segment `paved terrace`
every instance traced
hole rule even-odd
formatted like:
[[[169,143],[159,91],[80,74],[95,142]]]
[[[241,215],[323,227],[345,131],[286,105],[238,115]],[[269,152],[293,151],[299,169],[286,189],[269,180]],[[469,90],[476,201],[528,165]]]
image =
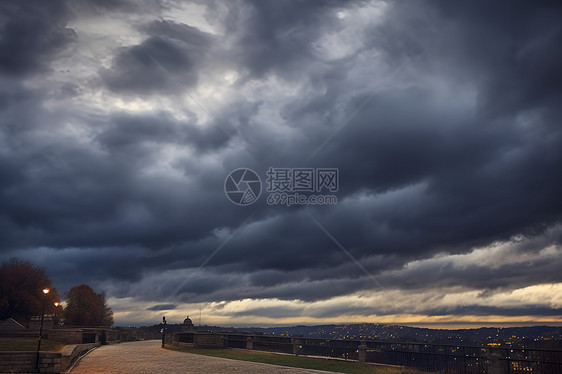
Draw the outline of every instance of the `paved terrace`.
[[[93,351],[81,360],[70,373],[73,374],[114,373],[133,373],[138,374],[151,373],[210,373],[215,374],[250,373],[284,374],[325,373],[329,372],[314,370],[293,368],[281,366],[225,359],[165,350],[161,348],[161,342],[156,340],[133,342],[103,346]]]

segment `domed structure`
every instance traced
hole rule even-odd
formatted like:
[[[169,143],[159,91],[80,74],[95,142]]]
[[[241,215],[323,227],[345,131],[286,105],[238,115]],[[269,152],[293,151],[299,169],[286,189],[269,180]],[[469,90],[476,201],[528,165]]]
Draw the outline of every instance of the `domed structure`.
[[[189,332],[194,331],[194,326],[192,320],[187,316],[183,323],[182,330],[182,332]]]

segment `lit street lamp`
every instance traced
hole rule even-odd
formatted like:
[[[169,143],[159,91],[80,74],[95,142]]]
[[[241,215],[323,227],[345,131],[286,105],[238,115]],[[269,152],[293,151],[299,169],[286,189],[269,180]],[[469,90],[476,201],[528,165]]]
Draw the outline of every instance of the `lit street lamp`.
[[[41,301],[42,307],[42,312],[40,325],[40,329],[39,338],[36,356],[36,367],[39,371],[39,357],[41,344],[42,336],[42,332],[44,317],[45,309],[44,305],[45,305],[43,298]],[[49,293],[50,289],[46,288],[42,290],[42,291],[45,296]]]
[[[59,319],[63,316],[58,314],[58,308],[60,305],[62,310],[62,306],[61,303],[57,301],[58,302],[54,302],[55,310],[53,316],[53,323],[56,324],[60,324],[61,320]]]

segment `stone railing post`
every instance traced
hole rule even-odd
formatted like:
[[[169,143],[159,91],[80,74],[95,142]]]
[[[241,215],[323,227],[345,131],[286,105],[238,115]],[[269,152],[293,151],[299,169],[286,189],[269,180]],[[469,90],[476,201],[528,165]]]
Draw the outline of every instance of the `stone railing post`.
[[[246,349],[251,350],[255,349],[253,347],[253,338],[252,336],[248,336],[246,340]]]
[[[507,358],[507,353],[505,349],[489,349],[487,353],[487,357],[488,367],[487,373],[492,374],[501,374],[509,372],[509,361]]]
[[[301,339],[297,338],[291,338],[292,346],[293,350],[293,354],[297,356],[300,354],[302,346],[301,343],[302,345]]]
[[[367,346],[365,341],[361,341],[360,345],[358,347],[358,361],[362,363],[366,362],[366,360]]]

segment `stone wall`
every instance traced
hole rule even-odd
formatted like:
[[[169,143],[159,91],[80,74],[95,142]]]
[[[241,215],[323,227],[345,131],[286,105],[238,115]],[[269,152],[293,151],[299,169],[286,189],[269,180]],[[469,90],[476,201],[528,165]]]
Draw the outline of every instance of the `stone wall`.
[[[51,329],[45,334],[48,338],[48,339],[53,341],[60,342],[67,345],[70,344],[82,344],[82,336],[83,332],[82,329],[77,328],[71,329],[56,329]]]
[[[197,347],[212,348],[220,348],[224,347],[224,340],[222,335],[214,333],[183,332],[179,332],[173,334],[172,344],[179,346]]]
[[[36,352],[26,352],[15,351],[11,352],[0,352],[0,373],[37,373],[36,364]],[[61,352],[41,352],[39,359],[40,373],[60,373],[61,369]]]
[[[93,343],[110,344],[117,343],[120,337],[117,330],[109,328],[99,327],[95,327],[89,328],[85,327],[81,328],[75,327],[77,328],[57,328],[51,329],[44,333],[44,336],[50,340],[60,342],[66,344],[89,344]]]
[[[68,370],[78,357],[93,348],[99,346],[99,342],[92,344],[81,344],[65,346],[61,352],[40,352],[40,373],[59,373]],[[0,352],[0,373],[37,373],[36,364],[36,352],[24,351],[10,351],[8,352]]]
[[[9,335],[13,335],[24,332],[24,334],[28,330],[22,325],[13,319],[9,318],[2,321],[0,321],[0,336]]]
[[[68,345],[64,347],[61,353],[62,354],[61,361],[61,371],[65,371],[69,369],[76,360],[78,358],[83,354],[92,349],[100,345],[98,343],[94,343],[92,344],[88,344]]]
[[[194,343],[196,347],[217,348],[223,347],[223,339],[221,335],[212,333],[195,333],[194,336]]]
[[[38,335],[41,327],[41,317],[39,316],[33,316],[30,321],[29,324],[29,331],[34,332]],[[43,322],[43,332],[50,329],[54,327],[54,322],[52,318],[50,317],[45,316]]]

